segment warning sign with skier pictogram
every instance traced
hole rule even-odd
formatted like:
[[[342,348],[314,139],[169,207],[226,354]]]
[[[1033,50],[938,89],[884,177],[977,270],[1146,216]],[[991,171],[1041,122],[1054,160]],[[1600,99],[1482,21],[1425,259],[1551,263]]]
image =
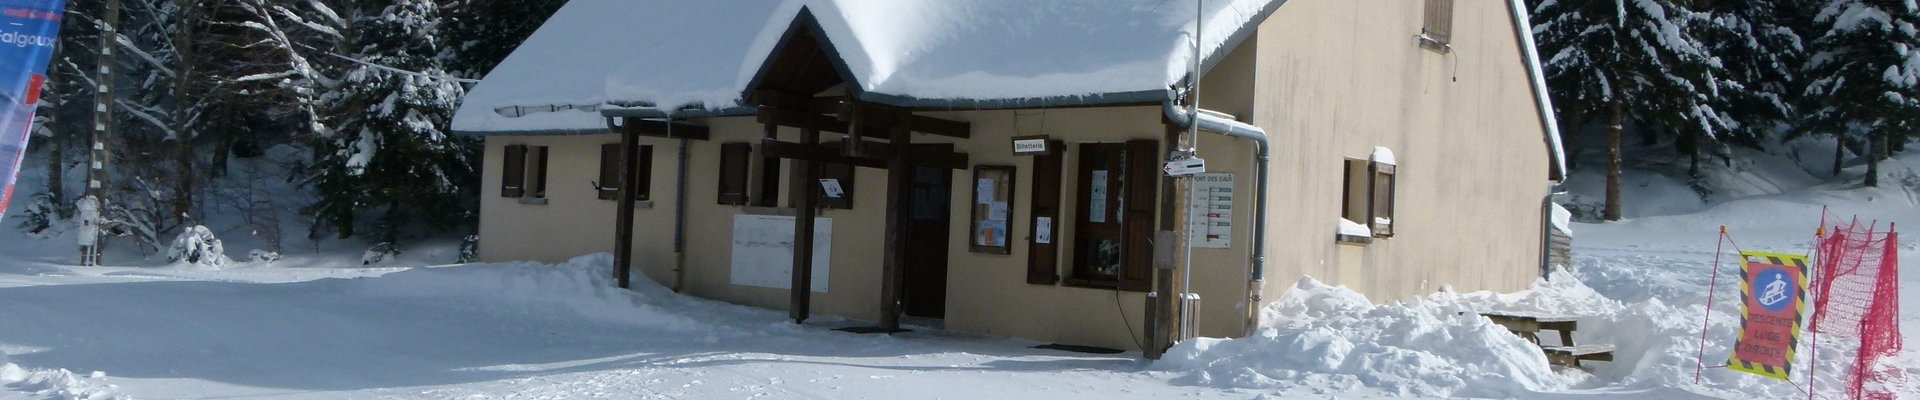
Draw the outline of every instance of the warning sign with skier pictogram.
[[[1761,252],[1740,252],[1743,260],[1741,267],[1742,320],[1740,333],[1728,366],[1731,369],[1784,380],[1788,379],[1790,366],[1794,358],[1806,304],[1808,262],[1806,256]]]

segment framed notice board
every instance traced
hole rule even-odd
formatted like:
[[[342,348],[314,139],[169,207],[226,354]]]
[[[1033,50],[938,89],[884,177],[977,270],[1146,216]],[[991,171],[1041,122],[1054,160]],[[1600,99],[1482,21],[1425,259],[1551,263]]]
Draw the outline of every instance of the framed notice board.
[[[982,165],[974,167],[973,193],[969,199],[972,210],[972,215],[968,239],[970,252],[1011,255],[1011,218],[1015,171],[1015,167]]]

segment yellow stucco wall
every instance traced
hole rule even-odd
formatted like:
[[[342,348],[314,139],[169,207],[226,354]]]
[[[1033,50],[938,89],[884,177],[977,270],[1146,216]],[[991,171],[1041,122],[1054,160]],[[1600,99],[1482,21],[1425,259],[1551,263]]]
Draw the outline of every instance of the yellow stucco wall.
[[[1382,301],[1433,292],[1448,284],[1457,290],[1519,291],[1532,281],[1538,272],[1541,198],[1547,194],[1548,153],[1506,1],[1455,1],[1451,55],[1423,49],[1414,40],[1421,30],[1422,2],[1392,0],[1297,0],[1286,3],[1259,29],[1254,123],[1266,129],[1274,140],[1272,217],[1281,228],[1272,231],[1265,298],[1272,301],[1304,274],[1332,283],[1347,285]],[[1333,235],[1341,213],[1343,158],[1367,158],[1376,145],[1396,152],[1398,164],[1395,235],[1364,246],[1335,244]]]

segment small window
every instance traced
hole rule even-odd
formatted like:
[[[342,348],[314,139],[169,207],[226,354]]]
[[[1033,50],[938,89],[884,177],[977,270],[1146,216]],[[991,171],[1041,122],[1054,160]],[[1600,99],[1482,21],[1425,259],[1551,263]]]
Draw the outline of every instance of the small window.
[[[1364,226],[1371,237],[1392,237],[1393,233],[1395,190],[1397,166],[1389,161],[1376,161],[1360,159],[1346,159],[1344,166],[1344,181],[1341,218],[1356,225]]]
[[[1425,0],[1425,6],[1423,27],[1420,38],[1420,45],[1424,48],[1444,53],[1449,51],[1451,28],[1454,0]]]
[[[610,143],[601,145],[601,156],[599,178],[595,185],[597,193],[596,197],[603,200],[617,200],[623,179],[620,173],[624,170],[632,171],[636,176],[638,180],[637,190],[635,200],[644,201],[650,200],[650,187],[652,160],[652,146],[638,146],[637,167],[630,169],[622,168],[621,163],[622,158],[621,147],[620,143]]]
[[[504,150],[501,197],[517,198],[545,198],[548,146],[508,145]]]
[[[745,205],[748,200],[748,186],[751,158],[751,144],[743,142],[722,144],[721,149],[720,167],[718,171],[718,204],[727,205]]]

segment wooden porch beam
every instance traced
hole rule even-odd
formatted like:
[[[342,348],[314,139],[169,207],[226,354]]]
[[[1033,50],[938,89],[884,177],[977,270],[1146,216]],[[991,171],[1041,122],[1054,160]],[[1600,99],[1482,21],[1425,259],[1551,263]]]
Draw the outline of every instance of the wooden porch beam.
[[[912,167],[909,161],[909,153],[895,152],[886,162],[888,177],[885,232],[886,236],[883,251],[883,263],[879,328],[888,333],[900,331],[901,299],[904,275],[903,269],[906,262],[907,228],[911,214],[908,209],[908,198],[911,194]],[[895,126],[888,134],[893,144],[909,146],[911,142],[910,131],[903,126]]]
[[[797,160],[795,173],[800,174],[802,178],[795,189],[795,215],[794,242],[790,291],[790,315],[796,324],[800,324],[810,317],[811,277],[815,219],[818,200],[818,181],[822,163],[818,161],[808,160]],[[817,148],[819,132],[811,129],[802,130],[801,142]],[[769,145],[778,141],[768,141]]]
[[[633,256],[634,204],[637,200],[638,191],[632,189],[639,187],[639,177],[634,168],[621,168],[620,177],[621,181],[616,210],[616,224],[614,258],[614,273],[618,288],[630,288],[630,268]],[[637,164],[639,148],[637,130],[625,129],[621,135],[621,151],[622,165],[632,166]]]
[[[911,110],[870,103],[851,101],[845,97],[811,97],[769,90],[755,90],[749,102],[758,104],[763,108],[771,107],[798,114],[831,115],[835,124],[820,124],[816,121],[806,123],[814,125],[822,131],[846,133],[848,124],[855,114],[862,114],[863,125],[884,132],[897,125],[907,125],[912,131],[964,139],[970,138],[970,123],[914,114]],[[809,125],[782,124],[783,126],[806,127]],[[766,112],[759,122],[767,123]]]
[[[809,146],[797,143],[774,140],[767,140],[762,143],[762,151],[768,156],[788,159],[809,160],[844,164],[870,168],[888,168],[886,163],[891,157],[895,147],[888,143],[869,141],[863,145],[866,153],[858,156],[846,155],[835,149],[817,145]],[[908,152],[908,164],[947,169],[964,170],[968,168],[970,159],[967,154],[932,147],[910,146]]]

